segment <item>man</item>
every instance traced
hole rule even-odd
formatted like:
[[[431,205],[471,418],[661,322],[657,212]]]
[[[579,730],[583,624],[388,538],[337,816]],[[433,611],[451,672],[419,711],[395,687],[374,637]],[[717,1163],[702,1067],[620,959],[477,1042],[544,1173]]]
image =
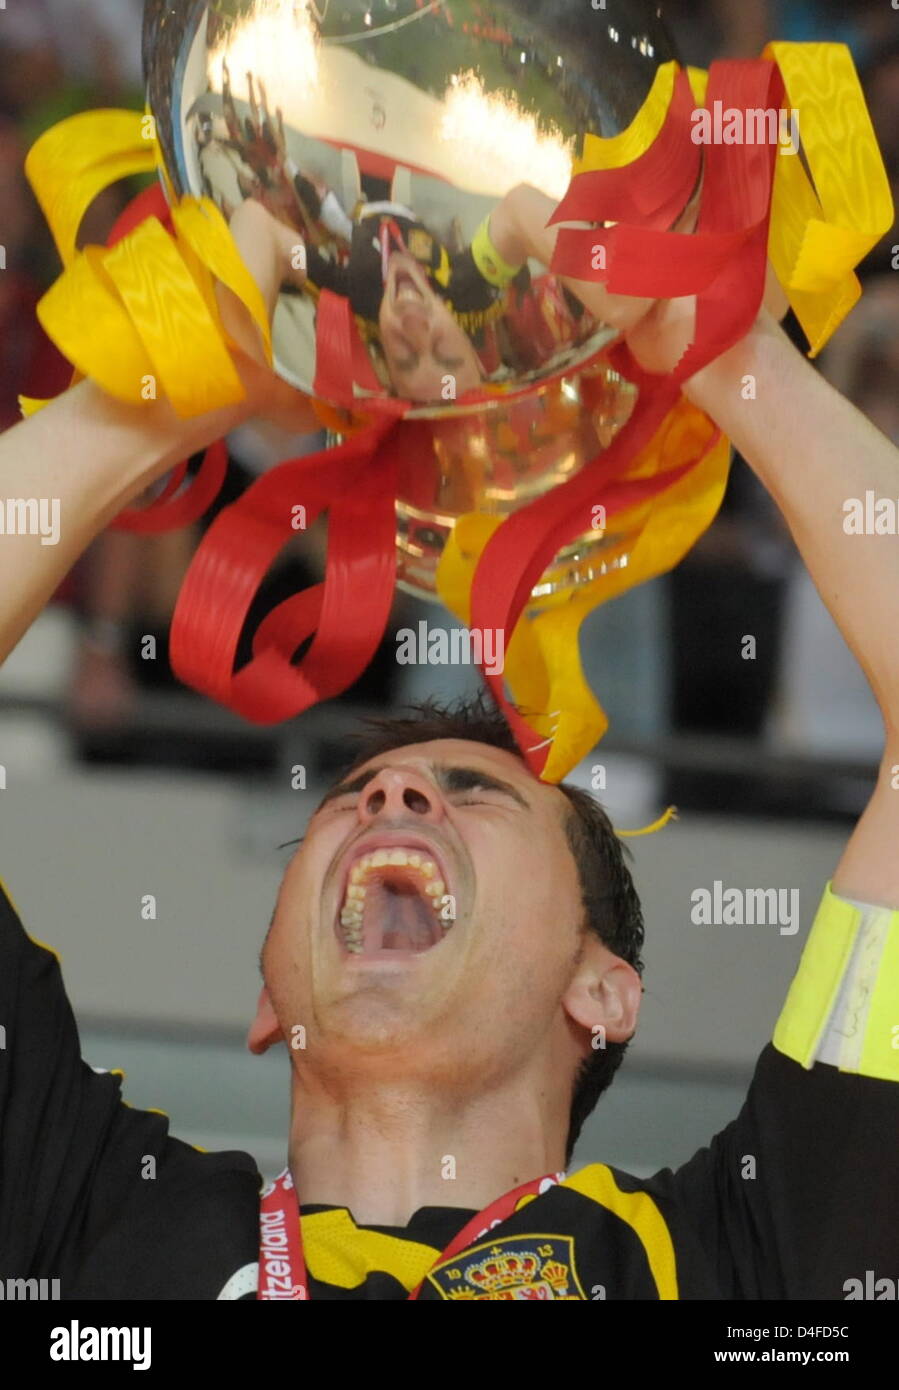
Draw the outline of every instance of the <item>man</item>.
[[[807,364],[766,311],[746,339],[687,383],[687,394],[716,418],[780,503],[810,571],[878,696],[887,731],[881,779],[825,893],[798,975],[739,1118],[683,1168],[642,1181],[600,1165],[563,1177],[577,1129],[613,1073],[637,1022],[642,927],[637,899],[608,822],[586,797],[536,782],[493,723],[451,718],[394,727],[324,800],[285,876],[262,956],[264,986],[249,1041],[254,1051],[287,1042],[293,1088],[288,1175],[259,1199],[256,1165],[244,1154],[201,1155],[168,1136],[166,1119],[125,1107],[117,1078],[84,1067],[53,954],[27,939],[9,904],[0,925],[0,1013],[8,1044],[0,1054],[0,1252],[5,1274],[60,1277],[64,1297],[173,1298],[263,1297],[471,1299],[843,1298],[869,1270],[889,1281],[899,1267],[899,1048],[899,814],[894,769],[899,766],[899,560],[894,537],[847,535],[842,526],[844,498],[899,495],[899,453]],[[0,440],[0,473],[10,494],[59,497],[67,520],[55,549],[13,534],[0,542],[0,657],[11,649],[94,532],[172,465],[251,414],[299,409],[294,395],[257,365],[258,344],[239,315],[232,322],[247,404],[185,423],[162,401],[140,410],[114,403],[87,381]],[[647,371],[670,370],[692,328],[688,302],[661,303],[634,325],[631,305],[609,298],[603,317],[622,328]],[[242,248],[272,308],[284,272],[261,236]],[[747,374],[757,382],[753,401],[741,389]]]

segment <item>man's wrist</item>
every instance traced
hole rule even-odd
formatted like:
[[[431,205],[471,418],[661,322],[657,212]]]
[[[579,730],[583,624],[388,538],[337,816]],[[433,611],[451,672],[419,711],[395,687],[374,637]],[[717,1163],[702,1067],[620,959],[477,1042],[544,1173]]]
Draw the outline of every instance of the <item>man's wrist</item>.
[[[773,375],[778,377],[783,364],[800,355],[779,324],[771,315],[763,311],[750,330],[739,342],[701,369],[684,384],[684,393],[691,402],[717,420],[724,403],[756,398],[744,394],[751,377],[757,394],[760,380]]]
[[[256,412],[249,399],[193,418],[181,419],[166,399],[140,405],[126,404],[110,396],[89,379],[74,387],[46,408],[46,425],[60,435],[67,431],[89,433],[96,442],[90,479],[86,484],[98,509],[111,506],[119,509],[132,503],[142,492],[187,459],[214,443]],[[238,368],[245,390],[249,382],[244,370]]]

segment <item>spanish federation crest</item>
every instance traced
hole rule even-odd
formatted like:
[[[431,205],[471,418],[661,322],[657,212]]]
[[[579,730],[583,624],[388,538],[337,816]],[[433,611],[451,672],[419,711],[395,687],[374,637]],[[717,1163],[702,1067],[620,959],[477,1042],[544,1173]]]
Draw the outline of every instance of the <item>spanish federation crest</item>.
[[[555,1300],[578,1301],[586,1299],[574,1266],[573,1238],[569,1237],[529,1235],[508,1237],[486,1242],[465,1251],[433,1269],[427,1278],[445,1300]]]
[[[415,226],[409,229],[407,237],[407,247],[410,255],[420,262],[429,263],[433,254],[433,237],[423,228]]]

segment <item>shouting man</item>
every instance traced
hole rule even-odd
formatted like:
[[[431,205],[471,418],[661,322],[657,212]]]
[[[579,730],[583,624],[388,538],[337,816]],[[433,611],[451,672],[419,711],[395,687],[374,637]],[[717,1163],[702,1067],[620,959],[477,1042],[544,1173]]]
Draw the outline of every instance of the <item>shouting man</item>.
[[[729,435],[780,504],[817,586],[868,676],[883,713],[886,733],[882,776],[828,885],[784,1009],[739,1116],[685,1167],[640,1180],[600,1164],[564,1175],[580,1125],[615,1072],[638,1020],[643,925],[637,896],[607,817],[585,793],[535,781],[497,718],[483,709],[434,711],[388,724],[318,808],[285,875],[262,955],[264,985],[249,1042],[255,1052],[286,1041],[293,1098],[286,1173],[261,1194],[255,1163],[244,1153],[202,1154],[169,1136],[166,1118],[124,1105],[117,1076],[96,1074],[80,1060],[77,1032],[53,953],[27,938],[8,899],[0,917],[0,1218],[0,1273],[60,1279],[63,1298],[781,1299],[846,1297],[849,1275],[899,1270],[899,856],[899,734],[899,555],[894,537],[848,535],[841,526],[845,497],[899,494],[898,450],[807,364],[766,311],[744,340],[688,383],[687,392]],[[64,521],[56,548],[13,534],[0,541],[0,656],[10,651],[95,532],[181,458],[222,435],[244,416],[297,407],[295,393],[271,378],[249,351],[237,355],[248,393],[244,407],[183,423],[164,402],[128,408],[85,381],[0,440],[0,475],[9,494],[59,497]],[[689,336],[689,304],[660,304],[637,323],[611,298],[604,315],[625,332],[646,370],[668,371]],[[260,239],[246,253],[273,305],[282,276]],[[744,400],[745,375],[756,377],[755,400]],[[156,1181],[141,1176],[147,1156],[155,1158]],[[745,1181],[745,1155],[756,1157],[756,1177]],[[300,1026],[306,1046],[289,1046]]]

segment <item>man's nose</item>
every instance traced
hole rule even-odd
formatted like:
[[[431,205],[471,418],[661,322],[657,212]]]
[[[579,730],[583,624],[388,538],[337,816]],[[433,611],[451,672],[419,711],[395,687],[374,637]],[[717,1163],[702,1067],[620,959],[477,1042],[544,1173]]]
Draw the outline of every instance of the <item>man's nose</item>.
[[[427,344],[430,328],[430,316],[426,305],[417,301],[404,301],[400,308],[400,319],[402,330],[416,348],[423,349]]]
[[[364,789],[359,801],[359,815],[361,820],[368,822],[406,816],[410,813],[432,822],[442,819],[443,811],[441,800],[436,790],[425,777],[410,770],[393,768],[381,770]]]

